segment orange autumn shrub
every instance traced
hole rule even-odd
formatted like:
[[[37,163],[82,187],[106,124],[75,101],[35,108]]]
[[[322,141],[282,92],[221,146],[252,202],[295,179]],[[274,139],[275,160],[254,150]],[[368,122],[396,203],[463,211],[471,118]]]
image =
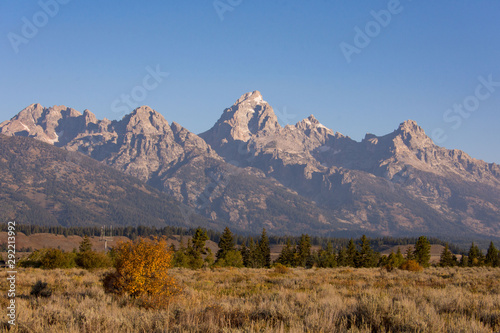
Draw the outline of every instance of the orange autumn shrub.
[[[104,284],[107,290],[115,292],[119,294],[128,294],[137,300],[143,307],[160,308],[168,304],[171,298],[180,291],[174,279],[169,275],[168,271],[171,267],[173,254],[164,239],[153,238],[152,240],[138,239],[134,241],[122,242],[117,245],[113,250],[114,251],[116,272],[105,277]]]
[[[402,264],[401,269],[404,270],[416,272],[424,270],[423,269],[423,267],[417,262],[413,260],[407,260]]]

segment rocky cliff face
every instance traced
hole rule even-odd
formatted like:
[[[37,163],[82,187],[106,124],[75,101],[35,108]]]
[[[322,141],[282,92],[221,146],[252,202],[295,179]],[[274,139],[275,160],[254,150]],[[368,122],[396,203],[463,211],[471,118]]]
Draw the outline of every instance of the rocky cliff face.
[[[169,194],[212,220],[221,220],[241,230],[255,231],[264,226],[277,232],[284,227],[290,232],[335,233],[342,231],[389,235],[414,234],[449,234],[450,230],[458,236],[470,233],[500,237],[500,166],[473,159],[462,151],[445,149],[437,146],[414,121],[409,120],[403,123],[392,133],[382,136],[368,135],[360,142],[325,127],[312,115],[294,125],[280,126],[272,108],[257,90],[243,95],[230,107],[224,110],[221,117],[211,129],[197,136],[176,123],[169,124],[162,115],[146,106],[140,107],[119,121],[99,120],[87,109],[82,113],[63,106],[44,108],[37,104],[31,105],[9,121],[0,124],[0,134],[27,136],[70,150],[78,151],[148,183]]]
[[[138,108],[119,121],[99,120],[87,109],[82,114],[75,110],[61,106],[57,106],[50,108],[43,108],[38,104],[34,104],[25,109],[12,119],[0,125],[0,133],[7,135],[18,135],[30,137],[73,151],[78,151],[127,173],[144,181],[154,180],[161,183],[165,188],[174,187],[173,182],[166,184],[163,175],[172,168],[179,169],[189,159],[224,161],[202,139],[175,123],[169,124],[161,114],[146,106]]]
[[[224,148],[230,140],[216,130],[218,124],[201,135],[216,151],[227,159],[235,160],[242,165],[258,168],[268,176],[276,178],[284,185],[313,200],[321,207],[333,208],[339,219],[382,234],[413,232],[445,232],[451,228],[455,232],[463,231],[500,236],[500,226],[497,221],[500,214],[500,166],[473,159],[462,151],[450,150],[436,146],[415,121],[409,120],[403,123],[392,133],[380,137],[369,134],[359,143],[324,126],[312,115],[293,126],[289,125],[285,127],[275,126],[252,132],[241,138],[237,150],[228,150]],[[249,102],[244,114],[252,114],[250,108],[259,106]],[[235,105],[249,97],[244,94]],[[238,126],[245,129],[241,121]]]

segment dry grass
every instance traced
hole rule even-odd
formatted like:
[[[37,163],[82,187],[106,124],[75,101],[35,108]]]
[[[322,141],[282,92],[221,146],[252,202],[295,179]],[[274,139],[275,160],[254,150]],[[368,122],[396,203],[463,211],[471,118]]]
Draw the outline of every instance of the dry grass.
[[[420,273],[397,270],[390,272],[378,269],[291,269],[287,272],[280,272],[273,269],[225,269],[192,271],[185,269],[172,269],[171,273],[183,288],[183,294],[172,302],[167,310],[157,311],[143,309],[127,299],[105,294],[99,279],[106,271],[90,272],[80,269],[60,270],[23,269],[18,272],[18,332],[254,332],[500,332],[500,269],[484,268],[429,268]],[[29,298],[31,286],[41,279],[53,287],[53,296],[46,299]],[[0,299],[2,310],[6,307],[6,275],[2,272],[0,283],[4,295]],[[1,332],[8,331],[3,314]]]

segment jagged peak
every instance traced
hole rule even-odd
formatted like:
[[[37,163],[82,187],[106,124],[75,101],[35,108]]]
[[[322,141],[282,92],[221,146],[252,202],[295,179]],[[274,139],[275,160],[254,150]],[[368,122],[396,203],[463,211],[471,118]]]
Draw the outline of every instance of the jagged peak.
[[[265,101],[264,101],[260,92],[256,90],[242,95],[230,108],[225,109],[222,115],[213,127],[209,130],[199,135],[210,141],[210,144],[216,145],[220,142],[225,142],[238,140],[243,141],[248,141],[251,136],[260,132],[273,132],[281,127],[278,122],[277,116],[271,106]]]
[[[322,124],[311,114],[310,116],[298,122],[295,126],[300,129],[310,129],[314,128],[318,129],[319,128],[324,129],[333,133],[333,131]]]
[[[42,115],[45,108],[39,103],[33,103],[20,111],[19,113],[15,115],[12,119],[17,119],[26,117],[31,118],[34,122]]]
[[[169,131],[170,127],[167,121],[162,114],[156,111],[148,106],[144,105],[139,107],[135,109],[129,114],[125,116],[122,120],[126,126],[126,129],[133,132],[140,132],[144,133],[161,132]]]
[[[39,103],[34,103],[30,105],[23,110],[30,109],[41,109],[39,108],[43,109],[44,107]]]
[[[313,114],[312,114],[307,118],[305,118],[311,122],[311,123],[315,124],[319,124],[321,123],[317,120]]]
[[[83,116],[85,120],[86,124],[93,123],[97,123],[98,121],[96,116],[90,110],[86,109],[83,112]]]
[[[399,125],[398,130],[399,131],[410,133],[413,132],[424,132],[422,128],[418,125],[416,121],[412,120],[407,120],[405,121]]]
[[[426,135],[425,131],[418,125],[416,121],[412,120],[407,120],[399,125],[398,129],[389,135],[395,138],[399,138],[406,145],[411,148],[426,147],[434,145],[432,139]]]
[[[154,113],[158,113],[158,112],[154,110],[150,107],[146,105],[144,105],[139,107],[138,107],[131,112],[131,115],[137,115]]]
[[[16,119],[20,120],[22,119],[31,121],[36,124],[40,119],[44,119],[47,117],[55,118],[68,117],[78,117],[82,115],[81,113],[74,109],[67,107],[63,105],[56,105],[47,108],[43,106],[39,103],[33,103],[27,107],[22,110],[15,116],[11,119]]]
[[[28,114],[26,113],[32,114],[35,112],[41,114],[45,108],[39,103],[34,103],[30,105],[21,110],[17,115],[24,114]]]
[[[44,114],[52,115],[58,117],[56,116],[67,117],[78,117],[82,115],[80,112],[72,108],[68,107],[64,105],[55,105],[53,106],[48,108],[44,108],[42,107]]]
[[[144,105],[135,109],[129,114],[124,116],[124,120],[128,118],[128,123],[132,120],[147,120],[154,119],[158,121],[167,122],[163,115],[150,107],[146,105]]]
[[[261,102],[266,103],[263,99],[262,95],[259,90],[254,90],[256,91],[246,93],[241,96],[235,103],[235,105],[240,104],[244,102],[250,102],[259,103]]]

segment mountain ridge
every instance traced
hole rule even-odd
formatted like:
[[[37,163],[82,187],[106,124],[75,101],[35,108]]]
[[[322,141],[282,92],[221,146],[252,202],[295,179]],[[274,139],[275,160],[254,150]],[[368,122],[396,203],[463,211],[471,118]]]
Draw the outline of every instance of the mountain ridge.
[[[451,228],[461,232],[500,236],[500,165],[474,159],[462,151],[437,147],[414,120],[404,121],[391,133],[379,137],[369,133],[359,142],[325,127],[312,115],[292,125],[281,126],[272,108],[258,90],[241,95],[229,108],[224,109],[218,121],[209,129],[197,136],[173,121],[170,125],[161,114],[147,106],[141,106],[119,120],[99,120],[87,109],[82,113],[64,106],[45,108],[38,104],[32,104],[10,120],[0,124],[0,132],[7,135],[30,136],[68,150],[79,151],[114,168],[140,179],[169,194],[208,218],[219,219],[243,229],[256,230],[257,226],[264,226],[274,231],[285,225],[299,232],[301,227],[293,226],[293,216],[280,221],[279,211],[270,210],[267,203],[276,204],[281,190],[289,193],[285,202],[301,202],[300,207],[306,207],[308,225],[301,224],[303,230],[322,232],[346,230],[372,232],[384,235],[400,235],[435,231],[444,233]],[[251,191],[240,179],[259,185]]]

